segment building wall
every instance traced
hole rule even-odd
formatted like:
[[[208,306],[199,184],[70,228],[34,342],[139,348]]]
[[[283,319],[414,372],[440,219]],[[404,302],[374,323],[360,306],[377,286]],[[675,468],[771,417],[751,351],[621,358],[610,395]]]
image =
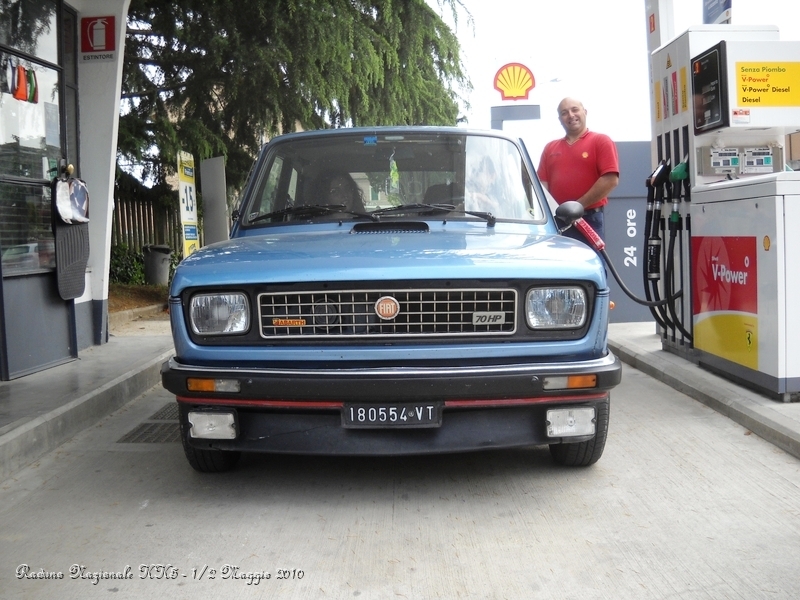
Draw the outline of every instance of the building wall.
[[[113,16],[115,20],[115,60],[90,60],[83,54],[79,55],[78,74],[80,99],[79,106],[79,119],[80,177],[85,180],[89,189],[91,210],[89,227],[90,239],[90,255],[87,267],[85,292],[75,303],[76,326],[79,348],[108,342],[108,320],[107,316],[111,229],[114,204],[114,179],[126,19],[130,0],[79,0],[69,3],[78,12],[79,38],[83,36],[80,25],[82,18],[101,16]]]

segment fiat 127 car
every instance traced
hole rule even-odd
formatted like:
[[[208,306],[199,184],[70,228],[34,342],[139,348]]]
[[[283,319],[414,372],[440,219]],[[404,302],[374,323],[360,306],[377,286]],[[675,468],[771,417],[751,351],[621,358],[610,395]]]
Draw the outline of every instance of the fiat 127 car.
[[[178,400],[182,444],[191,467],[203,472],[233,469],[242,452],[366,455],[420,454],[548,445],[554,461],[581,467],[595,463],[603,453],[609,421],[610,390],[620,382],[621,365],[607,346],[609,292],[602,260],[586,245],[559,234],[582,213],[574,205],[553,214],[522,141],[503,134],[454,128],[398,127],[315,131],[280,135],[261,148],[234,216],[230,240],[206,246],[182,260],[174,273],[169,300],[175,355],[162,367],[162,383]]]

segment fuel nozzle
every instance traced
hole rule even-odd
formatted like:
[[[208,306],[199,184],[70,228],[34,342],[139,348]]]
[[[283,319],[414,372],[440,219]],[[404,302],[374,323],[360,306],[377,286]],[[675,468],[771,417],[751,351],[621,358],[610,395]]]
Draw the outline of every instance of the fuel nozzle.
[[[670,171],[669,176],[670,181],[675,182],[679,182],[684,180],[688,178],[688,165],[686,159],[684,161],[675,166],[675,168]]]
[[[653,223],[646,227],[649,233],[647,240],[646,253],[647,279],[654,281],[660,279],[661,238],[658,233],[658,224],[661,218],[661,206],[666,188],[669,184],[670,166],[670,160],[662,160],[647,180],[648,188],[648,222],[651,218]],[[671,186],[667,194],[671,196]]]
[[[665,160],[662,160],[648,178],[646,183],[651,187],[656,188],[663,186],[669,179],[670,173],[670,163],[669,158]]]
[[[681,219],[679,209],[679,205],[682,199],[682,181],[685,185],[688,181],[688,170],[687,166],[688,156],[685,160],[674,167],[669,174],[669,179],[672,185],[672,211],[669,218],[669,227],[670,231],[674,231],[680,228],[681,224]]]
[[[670,167],[670,159],[662,160],[650,176],[646,181],[648,188],[648,203],[655,201],[656,208],[658,208],[663,200],[665,188],[672,185],[669,183]],[[670,194],[671,186],[667,193]]]
[[[590,245],[592,247],[599,252],[605,249],[605,243],[591,226],[585,220],[581,218],[574,223],[574,227],[582,233],[584,237]]]

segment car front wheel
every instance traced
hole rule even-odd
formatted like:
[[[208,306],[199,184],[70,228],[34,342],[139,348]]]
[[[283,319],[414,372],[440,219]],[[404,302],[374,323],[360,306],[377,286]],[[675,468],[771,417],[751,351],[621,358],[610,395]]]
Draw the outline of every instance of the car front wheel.
[[[567,466],[590,466],[599,460],[603,453],[607,436],[610,407],[610,396],[609,399],[596,405],[596,433],[594,438],[585,442],[554,444],[550,444],[550,452],[553,459],[557,464]]]

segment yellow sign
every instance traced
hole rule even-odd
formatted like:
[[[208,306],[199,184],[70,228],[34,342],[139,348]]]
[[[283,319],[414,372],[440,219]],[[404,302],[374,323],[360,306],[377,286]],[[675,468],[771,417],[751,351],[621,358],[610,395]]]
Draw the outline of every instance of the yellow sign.
[[[685,113],[688,109],[688,96],[687,73],[687,69],[685,66],[680,68],[680,111]]]
[[[742,106],[783,107],[793,107],[800,106],[800,62],[736,62],[736,77],[737,105]]]
[[[497,72],[494,79],[494,88],[501,93],[502,100],[519,100],[523,99],[527,100],[531,89],[535,88],[535,79],[530,69],[524,65],[517,63],[510,63],[500,68]]]
[[[178,171],[179,189],[180,209],[183,237],[183,257],[185,258],[199,249],[199,243],[197,209],[195,183],[195,173],[193,155],[182,151],[178,155]]]
[[[655,103],[656,121],[658,122],[662,120],[661,97],[661,86],[660,81],[655,81],[654,95]]]
[[[726,359],[757,371],[759,367],[758,338],[758,319],[751,315],[725,314],[714,314],[713,316],[700,320],[696,323],[693,331],[696,348]]]

